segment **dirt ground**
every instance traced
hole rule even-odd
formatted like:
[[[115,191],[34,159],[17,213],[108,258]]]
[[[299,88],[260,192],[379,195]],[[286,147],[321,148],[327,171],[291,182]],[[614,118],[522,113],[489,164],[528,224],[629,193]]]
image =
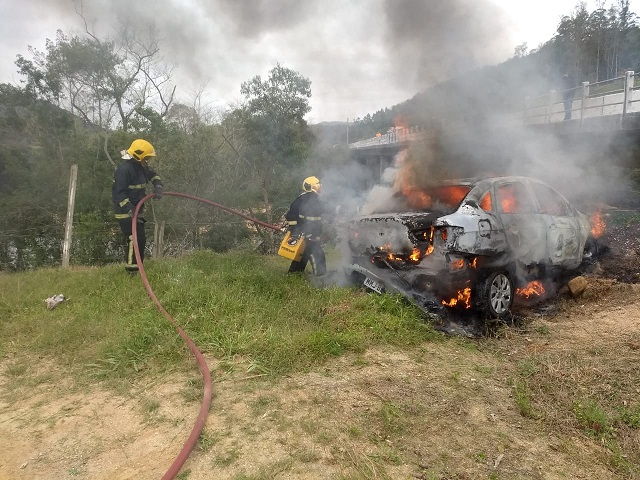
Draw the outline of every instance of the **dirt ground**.
[[[520,310],[526,325],[505,330],[499,337],[467,341],[451,337],[404,351],[388,347],[340,357],[319,368],[275,381],[248,372],[242,360],[207,359],[214,379],[214,398],[203,436],[178,478],[189,479],[459,479],[607,479],[638,478],[611,468],[610,455],[603,442],[562,425],[523,414],[515,400],[511,380],[534,355],[543,354],[545,359],[560,359],[586,352],[596,352],[603,365],[610,358],[640,360],[640,227],[619,227],[609,231],[610,250],[587,277],[588,289],[582,297],[574,299],[562,291],[543,305]],[[196,370],[172,374],[149,383],[127,386],[123,395],[93,387],[83,392],[71,387],[63,372],[51,359],[34,359],[20,386],[10,380],[12,358],[0,371],[0,479],[161,479],[188,436],[199,409],[201,384]],[[624,402],[638,402],[640,385],[635,390],[622,382]]]

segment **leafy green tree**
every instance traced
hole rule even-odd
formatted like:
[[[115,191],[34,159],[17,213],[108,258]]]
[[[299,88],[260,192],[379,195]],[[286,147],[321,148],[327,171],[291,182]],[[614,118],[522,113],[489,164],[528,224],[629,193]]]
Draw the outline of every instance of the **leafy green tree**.
[[[158,40],[154,32],[144,37],[124,23],[114,39],[100,39],[87,30],[84,35],[67,35],[58,30],[55,41],[47,39],[45,53],[30,47],[31,61],[19,55],[16,61],[20,73],[25,77],[25,88],[28,93],[53,102],[83,119],[86,124],[100,128],[103,134],[105,155],[115,168],[116,163],[110,155],[108,146],[109,134],[115,127],[127,132],[132,129],[143,130],[166,115],[173,101],[176,86],[171,86],[170,68],[162,63],[159,54]]]
[[[153,108],[159,115],[164,116],[172,104],[175,87],[166,86],[170,79],[167,67],[160,66],[158,40],[153,36],[144,40],[133,34],[131,29],[123,28],[116,39],[100,39],[87,31],[84,36],[66,34],[59,30],[54,41],[46,39],[46,54],[29,47],[33,59],[29,60],[19,55],[16,61],[20,73],[24,76],[27,91],[50,100],[54,100],[61,106],[82,117],[88,124],[98,126],[104,129],[116,127],[128,132],[131,120],[143,108]]]
[[[103,160],[97,161],[95,153],[100,144],[95,132],[87,129],[75,129],[77,117],[49,102],[37,99],[33,90],[23,89],[8,85],[0,85],[0,104],[4,113],[0,118],[0,129],[3,133],[0,149],[0,207],[5,214],[0,217],[0,250],[4,268],[28,268],[59,263],[66,211],[69,173],[72,164],[79,164],[79,179],[76,200],[76,213],[103,208],[109,192],[111,170]]]
[[[227,115],[223,123],[226,139],[237,155],[237,160],[250,175],[256,184],[263,204],[265,218],[269,222],[273,222],[274,203],[278,205],[291,201],[292,192],[296,191],[293,186],[293,173],[303,165],[308,156],[314,138],[304,116],[310,111],[309,100],[311,94],[310,81],[297,72],[277,64],[270,72],[266,79],[257,76],[241,84],[241,92],[245,98],[245,104]]]

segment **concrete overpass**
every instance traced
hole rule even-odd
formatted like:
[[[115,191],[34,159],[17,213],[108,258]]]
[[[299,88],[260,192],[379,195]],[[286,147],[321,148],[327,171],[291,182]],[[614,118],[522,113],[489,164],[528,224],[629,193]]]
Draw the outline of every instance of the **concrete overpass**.
[[[367,185],[371,186],[379,182],[384,170],[392,164],[395,156],[398,152],[407,147],[411,142],[420,138],[426,134],[426,130],[421,129],[417,127],[409,128],[394,128],[390,131],[372,138],[359,141],[349,144],[349,152],[350,158],[355,160],[365,166],[364,170],[370,176],[366,180]]]

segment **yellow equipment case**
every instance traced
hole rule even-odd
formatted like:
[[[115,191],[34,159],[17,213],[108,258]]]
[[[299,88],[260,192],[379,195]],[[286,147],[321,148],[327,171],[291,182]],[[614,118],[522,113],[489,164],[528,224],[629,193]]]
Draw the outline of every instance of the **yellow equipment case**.
[[[291,232],[287,232],[280,246],[278,251],[278,255],[291,260],[296,261],[300,261],[302,257],[305,247],[306,242],[305,237],[301,235],[292,237]]]

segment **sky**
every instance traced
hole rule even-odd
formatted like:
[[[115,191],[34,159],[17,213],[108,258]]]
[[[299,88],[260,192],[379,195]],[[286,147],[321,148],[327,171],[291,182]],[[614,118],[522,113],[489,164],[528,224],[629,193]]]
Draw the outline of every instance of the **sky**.
[[[199,91],[209,108],[222,111],[241,99],[240,84],[259,74],[264,79],[277,63],[296,71],[311,81],[311,111],[306,118],[311,123],[352,120],[407,100],[431,85],[479,66],[499,63],[511,57],[516,46],[526,42],[531,50],[552,37],[562,16],[571,13],[578,2],[573,0],[250,0],[24,0],[0,0],[0,82],[20,84],[15,63],[17,53],[29,58],[28,45],[43,52],[46,38],[55,39],[57,28],[67,33],[83,33],[84,21],[75,11],[81,8],[90,30],[101,38],[114,35],[117,24],[124,19],[143,32],[154,26],[162,40],[161,51],[165,61],[173,67],[173,80],[177,86],[178,100],[190,105]],[[595,10],[596,0],[586,1],[588,11]],[[633,12],[640,0],[631,0]]]

